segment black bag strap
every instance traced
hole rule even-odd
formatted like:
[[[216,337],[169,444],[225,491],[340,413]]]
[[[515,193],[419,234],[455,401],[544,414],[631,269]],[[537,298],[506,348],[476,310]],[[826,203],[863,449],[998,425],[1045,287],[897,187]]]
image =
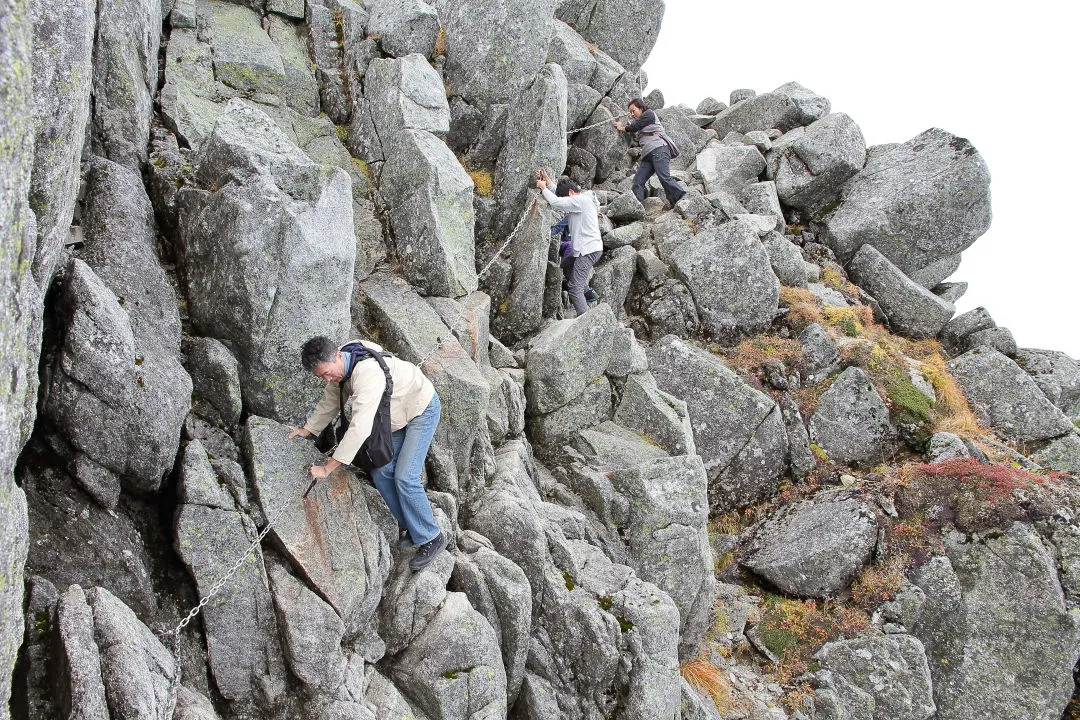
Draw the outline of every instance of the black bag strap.
[[[369,358],[374,358],[380,366],[384,374],[386,384],[383,393],[382,401],[387,402],[392,395],[394,386],[393,379],[388,367],[383,357],[392,357],[392,353],[372,351],[359,341],[346,344],[341,350],[350,354],[354,358],[348,372],[339,384],[339,416],[342,429],[346,427],[344,386],[359,362]]]

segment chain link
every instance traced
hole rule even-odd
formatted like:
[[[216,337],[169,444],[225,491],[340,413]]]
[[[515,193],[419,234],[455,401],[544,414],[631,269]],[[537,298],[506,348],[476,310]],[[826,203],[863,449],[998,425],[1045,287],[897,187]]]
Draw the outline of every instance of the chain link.
[[[538,207],[539,201],[539,197],[534,197],[528,210],[522,216],[518,223],[510,233],[506,240],[496,253],[494,253],[489,261],[481,271],[477,275],[478,280],[484,276],[495,262],[512,242],[516,233],[524,223]]]
[[[629,115],[629,113],[623,113],[606,120],[605,120],[592,124],[566,131],[566,134],[569,135],[586,130],[608,124]]]
[[[172,720],[177,700],[177,695],[182,673],[180,654],[180,639],[182,631],[229,582],[261,544],[286,507],[292,502],[292,498],[286,498],[267,517],[267,523],[244,553],[233,565],[211,588],[174,628],[156,633],[163,639],[171,637],[171,650],[175,665],[174,675],[170,683],[168,699],[163,720]]]

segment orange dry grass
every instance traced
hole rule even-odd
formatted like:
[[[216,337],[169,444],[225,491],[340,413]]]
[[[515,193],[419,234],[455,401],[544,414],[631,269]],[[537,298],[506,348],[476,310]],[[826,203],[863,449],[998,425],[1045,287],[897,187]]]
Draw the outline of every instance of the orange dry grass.
[[[939,352],[922,359],[922,371],[930,381],[934,388],[936,397],[934,429],[937,432],[950,432],[967,439],[975,439],[988,434],[989,430],[983,427],[971,409],[966,397],[956,382],[947,371],[944,358]]]
[[[476,194],[485,197],[491,197],[493,190],[493,176],[490,171],[482,169],[477,169],[468,171],[469,177],[473,180]]]
[[[851,597],[853,602],[860,607],[869,611],[886,601],[893,599],[903,584],[906,570],[910,563],[908,556],[902,554],[887,558],[884,562],[864,568],[854,582],[851,588]]]
[[[799,331],[806,326],[813,323],[824,323],[824,318],[821,301],[811,292],[805,289],[786,286],[782,286],[780,290],[780,298],[790,309],[787,317],[795,330]]]
[[[680,666],[680,671],[683,677],[688,683],[706,693],[711,699],[719,712],[724,713],[731,709],[734,704],[731,693],[731,683],[721,669],[708,660],[707,655],[703,653],[695,659]]]
[[[447,37],[444,29],[440,27],[439,31],[438,31],[432,54],[432,57],[437,57],[445,55],[447,48]]]
[[[732,351],[726,357],[730,364],[736,367],[751,370],[759,368],[769,362],[777,362],[789,368],[795,368],[802,365],[804,354],[801,344],[797,340],[765,336],[756,336],[743,341]]]

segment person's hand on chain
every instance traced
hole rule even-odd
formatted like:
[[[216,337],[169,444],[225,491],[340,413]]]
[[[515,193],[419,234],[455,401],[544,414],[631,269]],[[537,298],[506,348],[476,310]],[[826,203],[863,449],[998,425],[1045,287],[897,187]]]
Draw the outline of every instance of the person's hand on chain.
[[[327,477],[334,472],[337,468],[341,466],[341,463],[333,458],[330,458],[325,465],[315,465],[311,466],[310,471],[311,476],[316,479],[322,479]]]

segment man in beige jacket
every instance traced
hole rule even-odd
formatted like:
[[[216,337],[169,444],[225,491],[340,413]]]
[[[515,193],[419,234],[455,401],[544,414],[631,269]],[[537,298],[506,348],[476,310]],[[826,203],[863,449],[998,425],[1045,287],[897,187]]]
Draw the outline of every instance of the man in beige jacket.
[[[390,427],[395,457],[385,465],[371,470],[372,480],[398,523],[418,550],[409,563],[414,572],[423,569],[446,547],[446,540],[434,519],[432,509],[421,482],[421,471],[440,417],[441,403],[433,385],[417,366],[386,354],[384,359],[394,383],[390,400]],[[386,384],[384,372],[371,353],[384,352],[378,344],[354,341],[337,348],[327,337],[317,336],[307,341],[300,352],[303,367],[327,383],[324,393],[303,427],[292,427],[288,437],[317,437],[341,411],[340,397],[351,398],[352,416],[347,430],[325,465],[315,465],[309,470],[314,478],[324,478],[343,464],[351,464],[372,430]]]

